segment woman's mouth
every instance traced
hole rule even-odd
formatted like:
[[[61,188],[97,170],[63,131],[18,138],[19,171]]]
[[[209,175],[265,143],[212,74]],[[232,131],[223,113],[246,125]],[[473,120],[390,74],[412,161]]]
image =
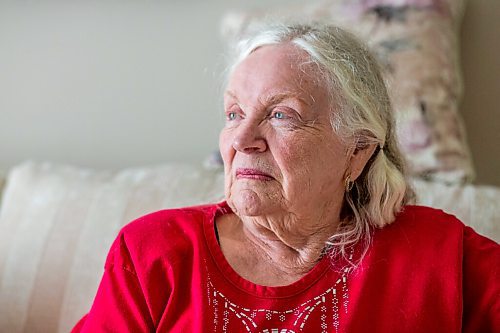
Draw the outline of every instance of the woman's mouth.
[[[256,169],[246,168],[238,168],[236,171],[236,178],[239,179],[249,179],[267,181],[275,179],[270,175],[262,171]]]

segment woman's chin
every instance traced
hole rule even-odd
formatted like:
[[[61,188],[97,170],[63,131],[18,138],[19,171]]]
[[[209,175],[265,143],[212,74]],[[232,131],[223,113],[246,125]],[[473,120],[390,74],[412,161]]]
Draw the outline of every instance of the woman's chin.
[[[251,189],[245,189],[232,192],[230,196],[227,200],[232,209],[236,212],[241,216],[258,216],[268,214],[275,210],[277,202],[275,200],[271,200],[268,196],[261,194]]]

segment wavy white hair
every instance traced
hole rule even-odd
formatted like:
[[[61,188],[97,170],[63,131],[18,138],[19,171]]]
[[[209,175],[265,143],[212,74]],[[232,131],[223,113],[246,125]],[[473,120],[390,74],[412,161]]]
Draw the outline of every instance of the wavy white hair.
[[[362,149],[373,143],[378,146],[359,177],[350,191],[345,190],[344,203],[341,215],[341,223],[337,231],[328,241],[333,256],[341,255],[354,266],[365,255],[371,241],[371,227],[380,228],[393,222],[397,213],[415,196],[406,179],[403,158],[396,141],[392,108],[385,84],[378,63],[367,47],[351,34],[337,27],[323,24],[263,24],[247,29],[247,34],[236,44],[234,60],[230,68],[229,73],[252,52],[262,46],[283,43],[292,43],[310,56],[310,60],[319,68],[320,76],[331,92],[330,99],[331,107],[331,124],[336,133],[348,144],[354,144],[356,148]],[[349,254],[356,243],[364,242],[360,256],[352,260]]]

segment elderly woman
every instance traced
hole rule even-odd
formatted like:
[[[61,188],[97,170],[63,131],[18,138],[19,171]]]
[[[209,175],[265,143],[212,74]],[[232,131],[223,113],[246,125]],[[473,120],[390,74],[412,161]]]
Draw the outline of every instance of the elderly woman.
[[[499,245],[479,235],[452,216],[434,209],[408,205],[412,193],[406,181],[402,158],[396,143],[390,102],[376,61],[351,35],[337,28],[325,26],[281,25],[265,27],[239,43],[238,54],[231,69],[224,97],[225,126],[220,135],[220,147],[225,169],[225,203],[156,212],[140,218],[124,227],[113,244],[106,261],[104,275],[91,310],[74,328],[74,332],[462,332],[491,332],[500,331]]]

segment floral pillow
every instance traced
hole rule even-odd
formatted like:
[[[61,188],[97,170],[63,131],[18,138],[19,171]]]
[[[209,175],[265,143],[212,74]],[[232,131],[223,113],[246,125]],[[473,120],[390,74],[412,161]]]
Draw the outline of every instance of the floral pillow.
[[[329,0],[286,9],[277,9],[273,11],[235,12],[227,14],[222,23],[223,33],[230,43],[244,31],[250,23],[273,19],[297,21],[315,21],[332,23],[351,31],[367,43],[378,57],[384,69],[386,79],[396,115],[397,131],[400,145],[407,159],[412,175],[427,179],[455,183],[471,180],[474,174],[462,120],[458,113],[458,108],[462,93],[462,82],[459,64],[457,31],[463,14],[464,0]]]

